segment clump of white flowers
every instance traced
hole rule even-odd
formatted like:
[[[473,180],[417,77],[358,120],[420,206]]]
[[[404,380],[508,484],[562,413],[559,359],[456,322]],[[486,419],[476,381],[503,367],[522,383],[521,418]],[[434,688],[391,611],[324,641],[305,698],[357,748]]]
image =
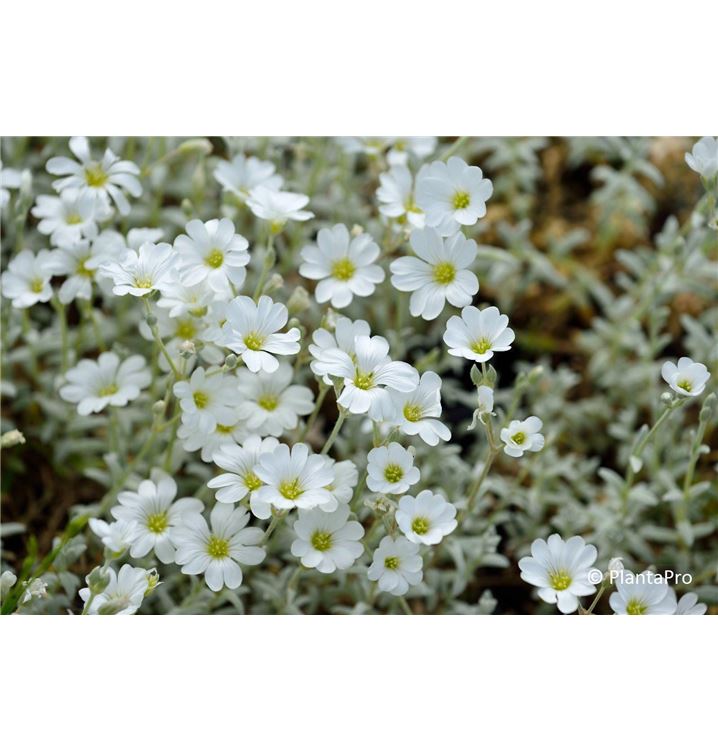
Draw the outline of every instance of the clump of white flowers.
[[[2,612],[70,611],[89,615],[146,612],[486,612],[511,610],[513,596],[525,610],[588,614],[702,614],[718,600],[715,590],[715,492],[702,459],[715,432],[716,311],[716,140],[704,137],[684,156],[702,196],[690,221],[667,223],[651,253],[616,251],[624,270],[611,282],[571,253],[589,239],[529,222],[541,141],[374,137],[317,140],[309,151],[254,139],[172,142],[171,159],[153,160],[146,143],[76,137],[20,157],[3,170],[3,391],[2,457],[8,456],[9,494],[33,487],[54,474],[77,491],[52,517],[70,516],[47,549],[33,550],[26,565],[2,571]],[[575,162],[604,156],[603,187],[595,192],[593,210],[607,248],[612,240],[610,205],[632,188],[631,169],[653,175],[633,142],[619,186],[609,169],[621,157],[601,140],[584,154],[581,142],[568,141]],[[668,565],[691,565],[697,584],[671,577]],[[573,312],[564,339],[553,320]]]

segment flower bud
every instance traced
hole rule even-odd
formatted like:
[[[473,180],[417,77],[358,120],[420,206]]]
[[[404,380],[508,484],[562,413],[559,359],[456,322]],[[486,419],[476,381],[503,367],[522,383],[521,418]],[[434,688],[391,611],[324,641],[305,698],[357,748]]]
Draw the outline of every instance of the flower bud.
[[[144,595],[145,597],[149,596],[160,583],[160,577],[156,569],[152,567],[147,573],[147,580],[148,586],[146,590]]]
[[[26,440],[22,432],[15,429],[4,433],[0,439],[0,447],[5,448],[12,447],[16,445],[25,444]]]
[[[224,363],[224,367],[228,370],[234,369],[238,365],[239,359],[236,354],[230,352],[225,359]]]
[[[278,273],[274,273],[269,279],[265,287],[265,292],[271,292],[280,289],[284,286],[284,280],[282,276]]]
[[[673,396],[671,392],[663,392],[660,397],[660,401],[664,404],[668,404],[673,400]]]
[[[181,358],[188,359],[195,355],[197,350],[195,343],[191,340],[184,340],[179,347],[179,351]]]
[[[167,406],[165,400],[157,400],[152,406],[152,413],[156,416],[162,416],[165,412]]]
[[[148,314],[145,318],[146,322],[151,328],[157,325],[158,321],[157,317],[156,316],[152,314]]]
[[[87,577],[87,581],[90,591],[94,595],[98,595],[105,591],[111,580],[109,573],[101,567],[99,566],[93,569]]]
[[[351,234],[353,237],[357,237],[363,234],[364,230],[362,226],[358,224],[354,224],[351,229]]]
[[[14,586],[17,581],[17,577],[12,571],[6,570],[0,576],[0,599],[4,598],[8,591]]]
[[[212,152],[213,148],[212,144],[207,138],[196,138],[194,139],[189,139],[181,144],[178,148],[179,153],[184,154],[188,154],[197,153],[206,156]]]
[[[307,291],[302,287],[296,287],[292,293],[287,303],[289,314],[293,316],[301,313],[308,309],[310,305],[310,297]]]

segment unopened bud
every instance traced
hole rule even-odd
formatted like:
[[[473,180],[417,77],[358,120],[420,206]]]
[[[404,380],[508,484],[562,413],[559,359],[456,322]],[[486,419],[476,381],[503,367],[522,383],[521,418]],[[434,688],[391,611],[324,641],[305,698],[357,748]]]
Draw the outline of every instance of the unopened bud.
[[[280,289],[284,286],[284,280],[282,276],[277,273],[273,273],[269,279],[265,287],[265,292],[271,292]]]
[[[181,203],[181,209],[185,216],[188,217],[194,216],[195,212],[193,204],[191,200],[187,198],[184,198]]]
[[[234,369],[238,365],[239,359],[236,354],[230,353],[225,359],[224,363],[224,367],[228,370]]]
[[[14,586],[17,581],[17,577],[12,571],[6,570],[0,576],[0,599],[4,598],[8,591]]]
[[[147,583],[148,585],[146,590],[144,596],[149,596],[160,583],[160,577],[156,569],[152,567],[147,573]]]
[[[205,138],[198,138],[185,141],[178,147],[178,151],[183,154],[198,153],[206,156],[212,153],[213,147],[211,142]]]
[[[145,318],[147,324],[151,327],[157,326],[158,320],[156,316],[152,314],[148,314]]]
[[[5,448],[12,447],[16,445],[25,444],[26,440],[22,432],[15,429],[4,433],[0,439],[0,447]]]
[[[157,400],[152,406],[152,413],[156,416],[162,416],[165,412],[167,406],[165,400]]]
[[[197,350],[196,345],[194,341],[188,339],[182,342],[179,347],[179,352],[181,357],[188,359],[195,355]]]
[[[357,237],[363,234],[364,230],[362,226],[358,224],[354,224],[351,230],[351,234],[353,237]]]
[[[287,307],[290,315],[296,315],[300,314],[309,308],[311,301],[308,292],[302,287],[296,287],[292,293],[287,303]]]
[[[109,572],[98,566],[93,569],[87,577],[87,581],[90,591],[94,595],[102,594],[111,582],[111,578]]]

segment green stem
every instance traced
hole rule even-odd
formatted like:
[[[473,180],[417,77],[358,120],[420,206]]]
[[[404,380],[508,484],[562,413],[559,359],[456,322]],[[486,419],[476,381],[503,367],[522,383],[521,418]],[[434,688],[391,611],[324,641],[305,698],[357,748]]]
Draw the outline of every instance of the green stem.
[[[61,371],[64,375],[68,368],[69,356],[69,346],[68,331],[66,311],[66,306],[60,302],[54,295],[52,298],[52,305],[58,315],[61,340]]]
[[[332,431],[327,439],[324,446],[321,451],[321,455],[327,454],[331,448],[337,437],[347,414],[347,410],[342,407],[339,407],[339,415]]]
[[[153,325],[148,322],[150,328],[156,343],[167,361],[176,380],[182,380],[182,377],[172,358],[169,354],[160,335],[158,327],[156,323]],[[143,300],[148,318],[152,317],[151,307],[148,298],[143,296]]]
[[[317,398],[314,408],[297,441],[301,442],[305,439],[306,435],[310,432],[315,423],[325,398],[331,387],[322,381],[321,381]]]
[[[270,228],[270,230],[265,257],[263,264],[259,279],[258,279],[253,296],[254,301],[257,302],[261,295],[267,280],[270,270],[274,267],[275,261],[274,240],[274,236]]]
[[[401,606],[403,610],[406,615],[412,615],[414,614],[409,605],[405,597],[400,595],[398,598]]]
[[[460,136],[446,149],[438,156],[439,160],[444,161],[448,160],[448,158],[456,153],[468,140],[468,136]]]

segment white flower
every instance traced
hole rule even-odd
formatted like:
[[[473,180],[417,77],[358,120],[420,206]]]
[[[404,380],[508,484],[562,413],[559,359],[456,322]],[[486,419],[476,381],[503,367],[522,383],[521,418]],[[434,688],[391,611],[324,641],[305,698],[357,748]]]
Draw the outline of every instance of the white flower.
[[[212,174],[225,191],[235,194],[245,201],[254,188],[261,186],[273,191],[277,191],[282,187],[283,177],[274,174],[276,166],[268,161],[262,161],[253,156],[247,157],[243,154],[238,154],[231,161],[221,160]]]
[[[371,157],[377,156],[383,153],[394,141],[395,137],[379,136],[344,136],[336,138],[337,142],[347,154],[364,154]]]
[[[357,336],[370,336],[370,326],[365,320],[352,321],[344,317],[339,317],[336,321],[334,334],[323,328],[316,329],[313,334],[313,343],[309,345],[309,351],[313,358],[310,367],[313,373],[322,379],[327,385],[331,385],[332,381],[327,372],[331,366],[332,358],[325,360],[324,354],[330,350],[339,349],[347,354],[353,359],[355,355],[355,341]]]
[[[524,420],[512,420],[509,425],[501,430],[500,434],[501,440],[505,443],[504,452],[508,455],[514,457],[520,457],[527,451],[536,452],[541,450],[544,446],[544,437],[540,432],[543,425],[542,420],[535,416],[531,416]]]
[[[332,459],[328,459],[334,473],[334,480],[324,488],[330,492],[334,502],[322,505],[322,511],[332,510],[340,504],[349,503],[353,496],[354,489],[358,481],[358,472],[356,466],[351,460],[347,460],[336,462]]]
[[[368,234],[364,233],[352,238],[346,226],[338,224],[330,229],[326,228],[320,230],[317,237],[317,244],[305,246],[301,252],[303,262],[298,270],[301,275],[310,279],[321,279],[315,290],[315,297],[320,304],[331,300],[331,305],[338,309],[350,305],[354,295],[366,297],[373,293],[376,285],[384,280],[386,274],[380,266],[373,264],[380,252],[379,247]]]
[[[707,605],[702,603],[698,603],[698,599],[697,595],[691,592],[685,594],[678,600],[675,615],[704,615],[707,610]]]
[[[271,505],[278,509],[309,508],[335,504],[335,500],[326,488],[334,481],[334,473],[331,462],[325,456],[311,454],[308,445],[299,442],[290,449],[287,445],[280,444],[271,452],[261,453],[255,472],[264,485],[256,490],[254,494],[257,502]]]
[[[423,373],[415,389],[404,392],[397,391],[393,388],[387,389],[386,395],[376,416],[396,426],[406,435],[418,435],[427,445],[436,446],[440,440],[447,441],[452,437],[449,428],[438,419],[442,414],[441,399],[441,378],[433,371]]]
[[[220,373],[208,376],[203,368],[199,367],[193,372],[189,381],[181,381],[174,384],[173,391],[179,401],[182,412],[182,419],[185,424],[204,433],[208,433],[214,430],[218,424],[227,425],[234,425],[238,419],[237,407],[240,401],[234,377]]]
[[[387,161],[392,166],[406,164],[410,154],[421,160],[431,155],[434,151],[436,147],[438,139],[434,136],[414,136],[410,137],[397,137],[387,155]]]
[[[374,492],[389,494],[400,494],[405,492],[420,480],[420,470],[413,465],[414,459],[413,454],[396,442],[392,442],[387,446],[382,446],[372,449],[368,454],[367,477],[366,482],[369,489]]]
[[[216,299],[221,296],[204,281],[190,287],[179,282],[169,283],[163,287],[161,296],[157,302],[157,307],[167,310],[170,318],[177,318],[188,314],[197,318],[201,318],[207,313],[209,308]]]
[[[174,248],[179,254],[180,264],[179,271],[183,285],[192,286],[206,281],[209,287],[216,292],[225,295],[235,294],[243,286],[246,276],[245,266],[249,263],[248,242],[243,236],[236,234],[234,224],[226,218],[207,221],[193,220],[186,225],[187,235],[182,234],[175,239]]]
[[[482,385],[477,388],[478,404],[478,411],[480,416],[491,414],[493,414],[494,402],[494,391],[488,386]]]
[[[494,352],[509,350],[515,337],[513,330],[508,327],[508,316],[501,314],[494,305],[483,310],[470,306],[462,308],[461,317],[453,316],[448,320],[443,339],[449,348],[449,354],[478,362],[485,362],[493,357]]]
[[[718,139],[708,136],[704,136],[694,145],[691,153],[686,153],[685,158],[686,162],[690,168],[706,179],[710,179],[718,174]]]
[[[155,290],[162,291],[165,286],[176,281],[177,254],[168,243],[155,244],[151,242],[143,242],[138,251],[128,250],[122,258],[103,263],[100,267],[101,274],[112,279],[114,285],[112,290],[115,295],[122,296],[129,294],[133,296],[142,296],[150,294]]]
[[[47,598],[47,582],[40,578],[35,578],[28,583],[23,593],[22,599],[20,600],[20,604],[25,604],[35,598]]]
[[[36,203],[31,212],[33,216],[40,219],[37,228],[40,233],[50,235],[52,243],[56,245],[66,245],[75,243],[84,237],[94,237],[97,232],[97,226],[96,219],[107,218],[97,208],[96,202],[92,195],[86,192],[82,193],[72,190],[66,190],[59,196],[41,195],[37,197]]]
[[[269,222],[272,231],[276,233],[281,229],[288,220],[305,221],[315,216],[311,211],[301,210],[309,203],[309,197],[302,194],[269,189],[268,187],[261,185],[252,189],[246,203],[255,215]]]
[[[456,507],[439,494],[435,494],[429,490],[424,490],[414,497],[406,495],[401,498],[395,516],[399,528],[410,541],[427,545],[437,544],[457,527],[456,514]]]
[[[66,373],[67,384],[59,388],[60,397],[69,402],[78,404],[77,409],[78,413],[84,416],[94,412],[102,411],[106,406],[124,406],[139,396],[141,389],[147,387],[151,381],[151,374],[142,355],[132,355],[122,362],[115,352],[102,352],[96,360],[84,359]]]
[[[46,302],[51,299],[53,292],[50,280],[53,275],[53,271],[50,251],[42,250],[36,255],[26,248],[9,261],[8,268],[2,275],[2,295],[7,299],[11,299],[14,308],[27,308],[39,302]]]
[[[139,533],[140,529],[135,521],[116,521],[109,523],[103,520],[94,518],[89,520],[89,525],[94,534],[100,538],[104,547],[117,554],[121,553],[131,545]]]
[[[404,257],[394,260],[389,267],[392,273],[391,281],[396,290],[413,292],[410,299],[410,311],[413,316],[420,316],[427,320],[433,320],[441,313],[447,300],[451,304],[458,307],[469,305],[480,287],[476,275],[468,269],[477,257],[477,246],[473,240],[467,240],[460,231],[445,240],[432,228],[412,231],[411,244],[418,257]]]
[[[279,362],[272,354],[289,355],[298,353],[300,349],[300,332],[298,328],[292,328],[286,333],[276,333],[287,324],[288,314],[286,306],[280,303],[274,303],[269,296],[261,296],[257,304],[248,296],[241,296],[232,300],[226,307],[227,321],[223,327],[224,345],[243,358],[245,365],[253,372],[264,371],[270,373],[278,370]]]
[[[413,178],[409,169],[402,165],[392,166],[390,171],[379,176],[380,185],[375,194],[380,204],[379,211],[383,215],[396,220],[400,223],[408,222],[412,226],[420,229],[424,227],[425,221],[424,212],[415,204]]]
[[[298,517],[293,526],[297,538],[292,544],[290,553],[301,559],[301,563],[307,568],[315,568],[321,573],[332,573],[337,569],[344,570],[350,567],[362,554],[364,550],[363,545],[358,540],[364,536],[364,528],[358,521],[349,521],[349,506],[341,505],[335,510],[329,513],[319,509],[299,510]]]
[[[17,581],[17,577],[11,570],[4,570],[0,576],[0,599],[4,600],[5,596]]]
[[[703,391],[707,382],[710,377],[710,373],[705,365],[699,362],[694,362],[690,357],[681,357],[676,365],[671,362],[664,363],[661,370],[662,377],[672,390],[679,394],[692,397],[700,395]]]
[[[368,570],[368,579],[374,581],[378,581],[378,589],[399,596],[403,595],[407,592],[410,585],[417,585],[423,578],[422,568],[423,562],[419,552],[420,546],[402,537],[396,539],[386,536],[381,541],[374,553],[372,563]]]
[[[285,362],[281,362],[278,369],[272,373],[254,373],[245,369],[239,370],[237,374],[238,383],[237,390],[242,399],[238,408],[238,414],[249,431],[264,435],[280,436],[286,431],[296,428],[298,421],[298,416],[310,414],[313,409],[313,393],[308,387],[297,385],[290,385],[293,377],[293,368]]]
[[[183,448],[189,452],[201,450],[201,459],[206,462],[211,462],[214,452],[221,447],[242,443],[248,437],[248,432],[245,426],[237,417],[237,421],[230,424],[217,423],[214,429],[208,432],[203,432],[190,423],[184,422],[178,428],[177,435],[183,442]]]
[[[87,612],[90,616],[101,614],[100,609],[105,607],[114,614],[121,615],[132,615],[140,608],[149,585],[148,571],[142,568],[137,568],[125,563],[121,568],[118,575],[112,567],[107,569],[110,581],[104,591],[94,596]],[[90,598],[90,587],[80,589],[79,594],[84,603]]]
[[[124,190],[134,197],[139,197],[142,193],[142,187],[136,176],[140,174],[139,168],[132,162],[119,159],[108,147],[101,161],[92,160],[87,137],[72,137],[69,142],[70,149],[80,162],[64,157],[54,157],[49,160],[46,167],[50,174],[67,176],[53,182],[53,187],[59,192],[69,189],[76,189],[80,195],[88,194],[107,206],[109,197],[115,202],[121,214],[125,215],[129,213],[130,207],[124,195]]]
[[[184,515],[200,515],[204,508],[202,501],[192,497],[185,497],[175,501],[177,486],[174,480],[162,471],[156,468],[151,471],[150,479],[141,481],[136,492],[128,491],[120,492],[117,497],[119,505],[114,506],[110,511],[113,517],[120,521],[137,523],[138,530],[130,548],[130,556],[137,558],[144,557],[153,550],[158,559],[164,563],[175,562],[175,549],[172,543],[170,534],[173,527],[179,524]]]
[[[650,571],[645,571],[638,575],[626,573],[616,579],[616,591],[612,593],[609,599],[609,603],[614,613],[626,615],[671,615],[676,612],[677,606],[675,594],[665,580]]]
[[[405,362],[393,362],[388,355],[389,343],[381,336],[356,336],[355,341],[355,358],[338,348],[325,351],[323,357],[327,374],[344,379],[344,386],[338,400],[339,404],[355,414],[368,413],[371,417],[377,410],[386,385],[402,392],[412,391],[418,386],[419,378],[417,371]]]
[[[58,293],[59,300],[64,304],[68,304],[76,298],[90,300],[92,296],[92,283],[95,277],[97,267],[111,258],[104,249],[102,243],[91,243],[86,238],[60,247],[52,252],[50,256],[51,269],[56,276],[67,276]]]
[[[2,162],[0,162],[0,208],[4,208],[8,204],[10,196],[8,188],[12,189],[16,189],[20,187],[22,183],[22,173],[18,170],[10,168],[2,168]]]
[[[590,573],[597,556],[597,549],[592,545],[587,545],[581,536],[573,536],[565,542],[559,534],[552,534],[547,541],[538,538],[531,544],[531,555],[520,559],[521,578],[528,583],[537,587],[539,598],[548,603],[556,603],[559,610],[566,615],[578,609],[578,598],[595,593],[596,587],[590,583]]]
[[[422,168],[417,176],[416,199],[419,206],[426,213],[426,226],[434,227],[442,234],[452,234],[462,225],[466,226],[474,224],[486,214],[486,201],[492,196],[493,188],[490,180],[483,178],[482,170],[478,167],[468,165],[461,159],[455,156],[450,158],[447,163],[436,161]]]
[[[244,507],[234,508],[230,505],[217,503],[210,513],[210,527],[201,514],[188,514],[183,517],[182,524],[173,530],[172,538],[177,547],[176,560],[183,573],[191,575],[204,574],[206,584],[213,591],[219,591],[225,586],[230,589],[236,589],[241,585],[243,576],[239,564],[256,565],[262,562],[266,555],[265,550],[257,546],[263,538],[263,530],[256,528],[245,528],[251,517]]]
[[[213,489],[218,489],[215,495],[217,501],[221,503],[237,503],[249,495],[251,500],[252,493],[264,484],[255,472],[261,454],[272,452],[279,444],[276,438],[268,437],[263,439],[256,435],[250,435],[242,445],[229,445],[221,446],[214,451],[211,460],[226,472],[212,478],[206,485]],[[270,515],[259,515],[261,519]]]

